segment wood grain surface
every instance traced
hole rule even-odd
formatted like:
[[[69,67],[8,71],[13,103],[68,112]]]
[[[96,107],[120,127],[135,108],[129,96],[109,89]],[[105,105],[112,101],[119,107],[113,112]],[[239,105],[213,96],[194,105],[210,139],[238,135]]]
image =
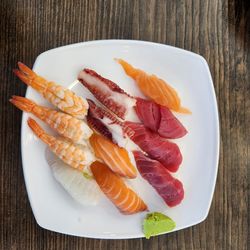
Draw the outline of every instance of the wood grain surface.
[[[249,215],[250,151],[250,72],[250,13],[248,0],[142,0],[88,0],[63,0],[59,1],[47,0],[0,0],[0,7],[0,119],[0,249],[122,249],[146,249],[150,250],[163,249],[183,249],[187,250],[198,249],[224,249],[243,250],[249,248],[249,229],[250,219]],[[25,95],[25,85],[20,83],[12,73],[12,69],[16,67],[16,63],[20,60],[31,66],[38,55],[42,52],[55,47],[83,41],[112,38],[121,39],[135,39],[152,41],[171,45],[190,50],[205,57],[208,62],[214,82],[220,112],[221,138],[220,163],[215,192],[208,218],[200,224],[184,230],[150,239],[120,240],[97,240],[68,236],[44,230],[37,225],[33,216],[26,192],[22,170],[20,147],[20,134],[21,112],[9,104],[8,100],[12,94]]]

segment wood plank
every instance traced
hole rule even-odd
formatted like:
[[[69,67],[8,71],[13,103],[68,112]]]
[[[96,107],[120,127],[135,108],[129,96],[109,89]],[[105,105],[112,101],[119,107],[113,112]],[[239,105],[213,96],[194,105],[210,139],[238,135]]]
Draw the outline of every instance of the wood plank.
[[[0,4],[0,66],[0,109],[1,113],[0,124],[0,201],[0,249],[139,249],[188,249],[247,249],[249,229],[249,173],[250,152],[249,148],[250,134],[250,34],[250,14],[249,1],[243,0],[175,0],[104,0],[64,0],[60,1],[24,0],[2,0]],[[8,100],[13,94],[24,95],[26,87],[13,76],[12,70],[20,59],[30,66],[41,52],[56,47],[72,43],[98,39],[118,39],[116,38],[145,40],[163,43],[190,50],[203,56],[208,61],[214,82],[220,112],[221,138],[220,164],[214,197],[208,218],[199,225],[180,231],[150,239],[120,240],[99,240],[80,238],[59,234],[41,229],[35,222],[28,200],[22,172],[20,148],[20,135],[21,113],[9,104]]]

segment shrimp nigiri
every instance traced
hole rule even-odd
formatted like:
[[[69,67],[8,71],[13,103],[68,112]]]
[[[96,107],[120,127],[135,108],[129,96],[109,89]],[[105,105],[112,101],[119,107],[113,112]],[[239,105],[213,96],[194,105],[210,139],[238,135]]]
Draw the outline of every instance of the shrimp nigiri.
[[[93,134],[90,138],[89,140],[91,145],[94,150],[96,157],[100,158],[103,162],[109,166],[111,170],[121,176],[131,178],[135,178],[137,174],[135,167],[132,164],[129,158],[128,152],[123,148],[120,147],[104,137],[104,136],[96,134]]]
[[[22,80],[23,82],[37,91],[47,100],[55,106],[67,113],[80,119],[82,119],[86,116],[88,108],[88,104],[86,100],[78,96],[72,91],[61,86],[53,82],[47,80],[38,75],[33,71],[25,65],[20,62],[18,64],[19,70],[17,69],[13,70],[16,76]]]
[[[40,119],[46,123],[52,128],[54,129],[61,135],[72,140],[72,141],[76,143],[85,145],[86,144],[85,140],[89,138],[92,134],[92,131],[85,122],[67,114],[45,107],[41,106],[30,100],[26,98],[18,96],[12,96],[12,99],[10,99],[10,102],[15,105],[19,109],[33,114]]]
[[[141,198],[132,190],[126,186],[121,177],[118,176],[110,170],[107,166],[100,162],[96,161],[90,167],[92,171],[94,177],[96,181],[100,188],[103,192],[118,209],[124,214],[132,214],[140,212],[147,210],[147,206]]]
[[[65,139],[59,139],[46,133],[37,123],[36,121],[31,118],[28,119],[28,124],[29,126],[36,135],[38,137],[46,144],[48,145],[52,152],[53,152],[62,160],[67,164],[74,168],[81,170],[82,170],[86,167],[90,166],[90,165],[95,159],[95,158],[91,151],[88,147],[80,145],[76,145],[73,143]]]
[[[179,97],[178,94],[175,89],[168,84],[163,80],[159,78],[155,75],[150,75],[143,71],[139,69],[134,68],[134,67],[125,61],[121,59],[116,59],[116,60],[123,68],[126,74],[132,78],[137,82],[138,86],[143,93],[144,95],[153,100],[158,104],[168,107],[168,108],[180,113],[192,113],[187,109],[181,106],[181,102]]]

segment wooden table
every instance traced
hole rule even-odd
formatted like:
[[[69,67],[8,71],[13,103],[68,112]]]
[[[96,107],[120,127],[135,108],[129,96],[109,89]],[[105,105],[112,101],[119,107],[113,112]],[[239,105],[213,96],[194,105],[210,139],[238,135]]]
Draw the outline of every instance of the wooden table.
[[[161,249],[225,249],[242,250],[247,248],[249,229],[249,204],[250,122],[250,12],[248,0],[189,0],[185,1],[173,0],[144,0],[138,1],[128,0],[94,1],[72,0],[57,1],[49,0],[1,0],[0,7],[0,107],[1,112],[0,125],[0,157],[0,249],[7,249],[146,249],[150,250]],[[190,50],[203,56],[208,62],[213,78],[220,111],[221,138],[220,162],[215,193],[209,215],[205,222],[184,230],[150,239],[120,240],[94,240],[63,235],[41,229],[35,222],[28,199],[21,166],[20,141],[21,112],[9,104],[8,100],[13,94],[25,95],[25,86],[19,82],[12,72],[19,60],[31,66],[38,55],[42,52],[58,46],[90,40],[113,38],[147,40],[171,45]]]

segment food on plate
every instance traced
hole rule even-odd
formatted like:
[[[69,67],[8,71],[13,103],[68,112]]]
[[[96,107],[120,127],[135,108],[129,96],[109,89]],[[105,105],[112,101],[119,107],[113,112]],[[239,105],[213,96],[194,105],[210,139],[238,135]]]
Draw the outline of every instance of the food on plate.
[[[148,154],[152,158],[162,163],[169,171],[173,172],[177,171],[182,161],[182,155],[179,149],[178,145],[165,139],[161,137],[157,134],[146,128],[143,124],[125,121],[126,122],[122,122],[115,117],[112,113],[107,111],[102,108],[97,106],[93,101],[89,101],[89,111],[95,118],[100,120],[111,132],[120,134],[120,136],[126,136],[130,138],[140,149]]]
[[[183,200],[184,196],[184,191],[182,183],[171,175],[165,167],[159,162],[151,159],[142,153],[138,151],[133,151],[137,167],[138,170],[143,178],[148,181],[163,199],[168,206],[172,207],[177,205]]]
[[[153,100],[157,103],[163,106],[165,106],[173,110],[174,111],[181,113],[192,113],[187,109],[181,106],[181,102],[179,97],[178,94],[175,89],[168,84],[163,80],[159,78],[155,75],[150,75],[143,71],[139,69],[134,68],[134,67],[125,61],[121,59],[116,59],[116,60],[123,68],[126,74],[135,80],[138,86],[144,95],[149,98]]]
[[[109,80],[104,78],[98,74],[94,71],[89,69],[83,69],[79,74],[78,78],[81,83],[92,92],[93,95],[106,107],[120,118],[126,121],[138,122],[141,121],[145,126],[158,133],[163,137],[168,138],[174,139],[182,137],[187,133],[187,131],[177,118],[176,118],[168,108],[158,104],[152,101],[140,98],[136,98],[131,96],[122,89],[115,83]]]
[[[88,147],[81,145],[77,145],[64,138],[57,138],[48,134],[38,125],[36,121],[31,118],[28,119],[28,124],[29,126],[36,135],[39,138],[46,144],[48,145],[52,152],[53,152],[61,159],[67,164],[74,168],[79,169],[77,170],[82,170],[90,165],[95,159],[94,155]]]
[[[87,116],[87,122],[91,129],[96,132],[103,135],[106,138],[112,141],[113,139],[112,133],[109,130],[100,120],[94,117],[90,114],[90,111]]]
[[[116,135],[121,136],[123,136],[123,130],[124,124],[113,114],[107,110],[98,106],[97,106],[95,102],[89,99],[87,99],[89,105],[89,109],[87,119],[88,117],[95,118],[91,120],[91,125],[94,129],[96,131],[101,134],[115,143],[117,143],[116,138],[115,140]],[[96,121],[100,121],[97,124]]]
[[[187,130],[185,128],[181,123],[173,114],[168,108],[161,105],[159,105],[154,102],[146,100],[141,98],[137,98],[137,104],[135,108],[137,114],[139,118],[145,126],[146,127],[151,129],[151,130],[156,132],[161,136],[165,138],[173,139],[180,138],[186,135],[187,134]]]
[[[89,140],[92,147],[95,153],[95,156],[100,159],[114,172],[121,176],[129,178],[135,178],[137,174],[135,167],[133,165],[130,160],[128,153],[125,149],[120,147],[104,137],[104,136],[96,134],[93,134],[90,138]]]
[[[19,70],[17,69],[14,70],[15,75],[19,77],[23,82],[37,91],[47,100],[55,106],[59,108],[60,110],[80,119],[82,119],[86,116],[88,108],[88,104],[86,100],[78,96],[73,92],[53,82],[47,80],[38,75],[33,71],[25,65],[20,62],[18,64]]]
[[[54,129],[61,135],[72,140],[74,142],[80,144],[86,145],[86,140],[91,136],[93,132],[83,120],[80,120],[70,115],[39,105],[32,101],[26,98],[18,96],[12,96],[10,102],[23,111],[31,113],[46,123],[52,128]]]
[[[95,97],[98,100],[105,106],[119,117],[126,120],[129,119],[135,119],[138,121],[134,108],[136,104],[136,99],[132,97],[128,94],[115,83],[101,76],[93,70],[89,69],[84,69],[78,74],[78,79]]]
[[[126,214],[132,214],[140,212],[147,210],[147,206],[144,202],[133,190],[126,186],[121,177],[112,172],[106,165],[100,162],[96,161],[90,167],[92,171],[94,177],[101,190],[120,211],[121,213]]]
[[[78,202],[83,205],[97,205],[102,195],[101,191],[95,180],[93,178],[85,178],[84,173],[75,169],[74,169],[67,165],[53,154],[50,150],[46,150],[46,159],[52,170],[53,174],[55,178],[72,197]]]
[[[175,222],[169,217],[161,213],[157,212],[155,212],[147,214],[143,222],[143,231],[146,238],[148,239],[152,236],[154,236],[171,231],[176,227]]]
[[[78,83],[87,88],[92,94],[103,106],[97,105],[95,101],[77,96],[74,92],[55,83],[48,81],[35,73],[25,65],[19,62],[18,67],[14,72],[22,81],[37,91],[47,100],[62,111],[59,111],[39,105],[33,101],[19,96],[12,96],[10,102],[21,110],[32,114],[47,124],[62,136],[58,138],[47,133],[41,128],[35,120],[28,118],[28,125],[39,139],[47,145],[46,158],[55,178],[74,199],[83,205],[96,205],[103,194],[118,208],[121,213],[127,215],[148,211],[148,206],[126,183],[133,185],[138,174],[152,186],[168,207],[173,207],[181,203],[184,197],[184,190],[182,182],[175,178],[170,172],[176,172],[182,162],[182,155],[177,144],[169,140],[183,137],[187,134],[187,130],[172,112],[191,113],[188,109],[182,107],[180,99],[176,91],[163,80],[154,75],[150,75],[143,71],[135,68],[120,58],[116,60],[122,66],[127,75],[133,78],[146,98],[135,97],[127,93],[115,83],[101,76],[93,70],[84,68],[79,74],[78,79],[73,84]],[[175,222],[167,216],[158,212],[148,213],[143,222],[143,231],[146,238],[173,230],[175,226]],[[145,190],[137,189],[138,193]]]
[[[156,160],[163,164],[163,166],[172,172],[176,172],[178,169],[182,161],[182,155],[178,146],[178,145],[165,139],[164,139],[157,134],[144,127],[142,124],[130,122],[125,122],[126,131],[132,141],[138,145],[141,149],[148,154],[151,158]]]

